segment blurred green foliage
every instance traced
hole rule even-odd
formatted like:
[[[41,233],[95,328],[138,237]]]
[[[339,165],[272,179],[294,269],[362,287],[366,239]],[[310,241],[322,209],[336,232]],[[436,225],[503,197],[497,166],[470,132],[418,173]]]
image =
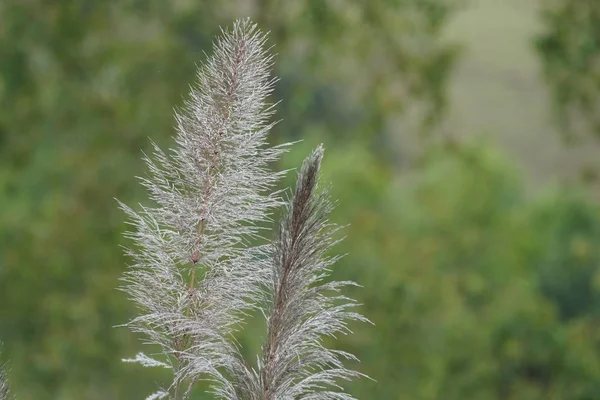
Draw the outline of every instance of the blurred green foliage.
[[[542,2],[541,13],[543,32],[536,38],[535,45],[542,62],[543,74],[553,94],[556,112],[566,138],[570,140],[591,132],[596,138],[600,136],[600,2],[593,0],[546,0]]]
[[[179,105],[219,25],[228,25],[236,16],[249,15],[272,34],[279,82],[274,98],[281,100],[273,142],[303,139],[282,162],[282,168],[294,168],[319,141],[327,146],[323,171],[339,204],[332,218],[342,224],[350,223],[339,252],[348,253],[335,273],[338,278],[356,280],[364,286],[353,293],[375,326],[355,326],[355,334],[331,343],[356,353],[363,362],[356,367],[377,380],[349,383],[351,393],[362,399],[593,399],[600,390],[598,307],[600,284],[600,209],[595,201],[578,188],[558,188],[533,195],[509,160],[489,143],[425,145],[422,133],[435,133],[447,110],[447,85],[461,46],[444,40],[442,31],[460,3],[451,0],[237,1],[75,1],[0,1],[0,339],[5,342],[5,356],[11,360],[13,386],[19,399],[65,399],[144,398],[163,376],[119,363],[142,346],[128,330],[112,328],[136,313],[116,289],[126,262],[119,247],[124,223],[113,197],[132,203],[146,198],[133,176],[145,173],[140,150],[149,148],[148,136],[164,147],[171,146],[172,108]],[[559,45],[547,52],[568,79],[565,88],[588,88],[584,74],[564,52],[572,51],[571,33],[550,34]],[[423,145],[417,167],[398,171],[400,152],[392,138],[406,134]],[[260,346],[263,329],[259,319],[240,340],[250,356]],[[396,121],[417,107],[420,122],[414,131],[401,130]],[[565,28],[569,32],[595,26],[578,22]]]
[[[413,180],[405,179],[388,194],[385,209],[394,215],[382,215],[379,224],[383,237],[364,235],[360,226],[355,226],[347,243],[353,269],[369,268],[368,277],[356,276],[367,287],[377,288],[365,293],[364,303],[377,328],[359,347],[365,369],[380,380],[356,389],[362,398],[451,399],[469,398],[488,399],[592,399],[598,388],[599,379],[597,319],[591,311],[598,292],[594,285],[598,262],[598,209],[575,194],[560,191],[535,199],[526,198],[524,187],[506,161],[487,146],[477,145],[458,149],[432,149],[425,168]],[[366,257],[378,253],[383,259],[378,263],[369,262]],[[568,307],[580,311],[570,315],[561,311]]]

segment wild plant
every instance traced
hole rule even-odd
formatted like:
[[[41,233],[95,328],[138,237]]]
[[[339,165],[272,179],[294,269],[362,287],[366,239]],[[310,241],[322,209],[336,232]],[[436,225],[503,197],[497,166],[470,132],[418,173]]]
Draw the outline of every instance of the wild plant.
[[[345,367],[344,360],[355,359],[350,353],[326,348],[324,339],[340,333],[349,333],[348,322],[367,320],[351,309],[357,304],[341,294],[341,288],[355,283],[330,281],[330,269],[340,256],[329,256],[338,228],[327,219],[333,204],[318,183],[323,150],[321,145],[305,160],[299,173],[295,189],[286,202],[284,192],[275,189],[286,171],[273,172],[272,167],[291,145],[269,146],[268,135],[273,125],[274,105],[269,102],[276,81],[270,74],[274,59],[266,46],[267,37],[248,20],[237,20],[230,31],[223,31],[214,45],[214,52],[199,69],[189,99],[181,110],[176,111],[175,147],[166,153],[153,143],[152,155],[144,157],[150,174],[140,179],[154,205],[132,208],[120,202],[132,228],[126,235],[133,244],[126,251],[132,262],[124,276],[124,290],[136,305],[140,314],[126,325],[144,337],[145,342],[160,350],[150,354],[141,354],[124,361],[170,369],[172,381],[146,399],[188,399],[197,381],[206,380],[216,398],[235,400],[352,399],[343,389],[340,380],[356,378],[362,374]],[[249,316],[259,312],[267,318],[264,344],[255,364],[251,365],[242,357],[240,346],[235,338]],[[278,209],[285,212],[272,242],[265,239],[274,214]]]

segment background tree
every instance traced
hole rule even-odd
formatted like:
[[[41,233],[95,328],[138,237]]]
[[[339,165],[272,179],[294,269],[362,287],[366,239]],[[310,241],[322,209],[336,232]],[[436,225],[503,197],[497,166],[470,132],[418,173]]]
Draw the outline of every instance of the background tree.
[[[543,76],[551,90],[557,116],[566,139],[573,139],[590,134],[596,137],[600,136],[600,25],[600,4],[592,0],[576,1],[562,0],[548,0],[543,2],[540,14],[544,31],[536,38],[535,46],[542,63]]]

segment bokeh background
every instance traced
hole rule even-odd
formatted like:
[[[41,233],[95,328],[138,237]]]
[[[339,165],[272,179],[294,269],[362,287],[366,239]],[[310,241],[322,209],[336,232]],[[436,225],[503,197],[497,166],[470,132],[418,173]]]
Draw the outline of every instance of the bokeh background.
[[[125,295],[115,289],[127,262],[122,254],[124,219],[113,198],[132,204],[147,201],[134,176],[145,174],[140,151],[149,149],[149,137],[164,147],[172,146],[173,108],[182,105],[198,64],[210,50],[213,36],[236,17],[249,16],[270,33],[276,56],[278,123],[272,134],[273,143],[302,139],[282,161],[279,168],[294,168],[320,141],[326,145],[325,178],[333,183],[332,195],[340,201],[332,219],[349,226],[339,251],[350,254],[340,262],[335,277],[359,281],[364,287],[352,293],[375,326],[354,325],[354,334],[331,344],[356,353],[363,362],[355,367],[377,381],[362,380],[347,385],[349,392],[361,399],[570,399],[600,399],[600,192],[597,180],[600,128],[600,1],[596,0],[145,0],[0,0],[0,339],[3,343],[2,359],[10,360],[12,385],[19,400],[144,399],[166,376],[119,361],[143,348],[138,337],[117,326],[135,314]],[[262,341],[262,321],[254,319],[240,339],[250,360]],[[199,390],[194,399],[209,399]]]

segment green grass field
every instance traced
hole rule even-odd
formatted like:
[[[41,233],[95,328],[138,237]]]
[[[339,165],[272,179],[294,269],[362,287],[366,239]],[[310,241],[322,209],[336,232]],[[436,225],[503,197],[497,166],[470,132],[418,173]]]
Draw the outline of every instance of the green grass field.
[[[465,44],[465,50],[451,84],[451,108],[450,128],[464,137],[483,134],[488,135],[510,155],[534,184],[549,183],[578,176],[581,166],[595,161],[598,148],[589,144],[568,148],[562,145],[560,135],[552,121],[549,93],[541,79],[538,59],[533,47],[532,40],[541,28],[537,12],[538,0],[468,0],[468,7],[455,18],[448,29],[448,37]]]

